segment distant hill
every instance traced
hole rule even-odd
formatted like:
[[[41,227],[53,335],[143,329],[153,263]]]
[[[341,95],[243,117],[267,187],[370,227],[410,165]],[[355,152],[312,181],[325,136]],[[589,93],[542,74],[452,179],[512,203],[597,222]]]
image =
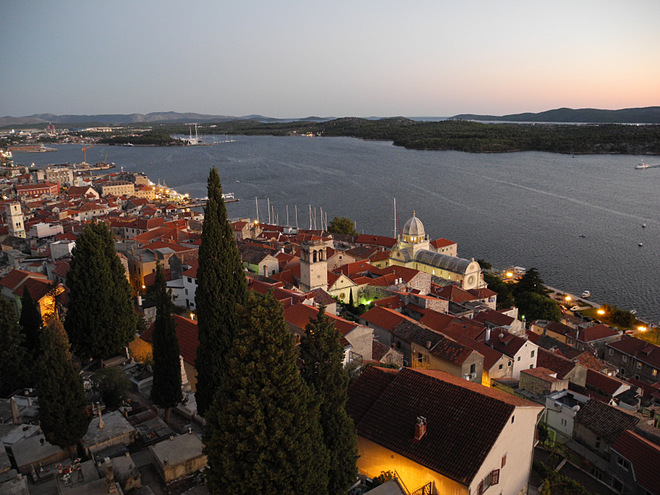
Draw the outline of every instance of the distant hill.
[[[253,115],[237,117],[233,116],[192,113],[164,112],[155,112],[147,114],[134,113],[130,114],[67,115],[42,114],[20,117],[5,116],[0,118],[0,127],[37,125],[50,123],[54,124],[77,125],[81,124],[90,125],[114,125],[164,123],[198,123],[221,122],[237,120],[250,120],[260,122],[310,121],[311,122],[319,122],[331,119],[313,116],[300,119],[279,119],[257,115]]]
[[[454,120],[469,120],[515,122],[539,122],[562,123],[660,123],[660,106],[636,108],[614,110],[586,109],[578,109],[562,108],[536,113],[523,113],[500,116],[468,114],[461,114],[450,118]]]

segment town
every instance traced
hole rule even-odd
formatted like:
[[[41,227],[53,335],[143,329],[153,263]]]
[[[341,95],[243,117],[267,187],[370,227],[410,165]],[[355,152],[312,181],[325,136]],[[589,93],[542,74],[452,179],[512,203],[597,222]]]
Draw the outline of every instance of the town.
[[[518,268],[492,273],[476,259],[461,258],[457,243],[428,231],[413,211],[395,237],[356,233],[349,219],[335,218],[326,230],[314,230],[244,218],[228,220],[249,293],[274,297],[298,349],[304,344],[309,324],[327,317],[341,337],[343,369],[350,378],[345,409],[355,425],[358,474],[342,492],[404,494],[561,493],[551,488],[559,482],[593,493],[660,493],[660,433],[657,416],[660,411],[660,347],[641,338],[646,328],[631,330],[582,315],[593,304],[555,291],[549,299],[535,271]],[[92,225],[106,225],[130,291],[138,329],[122,352],[99,360],[83,354],[76,356],[90,418],[88,430],[76,445],[64,448],[47,441],[40,426],[40,399],[45,392],[34,386],[12,389],[10,375],[2,376],[0,410],[0,492],[21,494],[134,493],[209,493],[204,483],[208,460],[201,436],[210,420],[198,411],[199,313],[206,309],[199,300],[201,248],[204,241],[204,204],[140,174],[118,171],[107,164],[52,165],[42,169],[14,165],[10,151],[3,150],[0,244],[0,295],[22,321],[27,301],[38,309],[40,328],[79,313],[69,269]],[[159,277],[164,277],[178,343],[181,398],[170,411],[153,403],[157,319],[159,315]],[[129,385],[123,396],[111,402],[97,385],[104,370],[112,370]],[[539,319],[520,307],[533,308],[539,297],[558,309]],[[498,288],[501,284],[519,295],[512,303]],[[6,350],[11,339],[0,334]],[[236,199],[226,192],[224,201]]]

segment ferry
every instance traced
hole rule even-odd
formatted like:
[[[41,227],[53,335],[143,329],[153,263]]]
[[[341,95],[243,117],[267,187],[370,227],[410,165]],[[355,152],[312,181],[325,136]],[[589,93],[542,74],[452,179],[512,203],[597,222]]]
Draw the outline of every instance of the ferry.
[[[645,169],[649,168],[649,165],[643,161],[642,160],[639,164],[635,165],[634,169]]]

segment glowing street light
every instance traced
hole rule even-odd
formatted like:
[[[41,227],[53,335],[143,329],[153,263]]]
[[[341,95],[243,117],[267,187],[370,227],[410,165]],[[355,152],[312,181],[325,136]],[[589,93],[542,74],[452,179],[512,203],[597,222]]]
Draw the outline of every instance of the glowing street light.
[[[602,315],[606,314],[605,313],[605,310],[601,308],[597,310],[597,314]]]
[[[638,329],[640,332],[643,332],[647,330],[648,329],[644,326],[639,326]]]
[[[566,295],[565,298],[566,301],[569,302],[573,299],[572,298],[570,295]]]
[[[506,276],[507,278],[511,278],[513,277],[513,273],[511,272],[506,272]]]

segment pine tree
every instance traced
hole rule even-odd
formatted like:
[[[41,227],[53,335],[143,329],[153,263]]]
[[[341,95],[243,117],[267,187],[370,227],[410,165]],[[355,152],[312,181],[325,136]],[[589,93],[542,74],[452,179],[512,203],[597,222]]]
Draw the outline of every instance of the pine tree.
[[[151,393],[151,400],[158,406],[165,409],[165,421],[168,423],[171,409],[182,401],[180,360],[179,356],[180,351],[175,328],[175,322],[172,316],[173,305],[168,293],[163,269],[159,262],[156,268],[155,282],[157,311],[153,335],[153,357],[154,361],[153,386]]]
[[[69,301],[65,324],[74,352],[81,358],[105,359],[119,352],[134,336],[137,320],[131,301],[131,289],[125,277],[123,268],[114,248],[111,232],[104,223],[93,223],[88,225],[77,239],[72,255],[67,281],[69,289]]]
[[[315,391],[320,404],[320,421],[323,431],[324,442],[329,455],[328,490],[331,494],[347,493],[348,488],[357,480],[357,442],[353,420],[347,413],[345,407],[347,400],[348,374],[343,365],[344,349],[341,343],[341,335],[325,312],[325,308],[322,305],[317,316],[308,324],[300,345],[300,357],[303,362],[302,377]]]
[[[86,434],[91,419],[86,410],[87,404],[84,391],[82,378],[72,360],[72,355],[69,350],[70,345],[65,330],[58,319],[53,318],[49,325],[45,327],[41,334],[41,348],[42,352],[37,383],[37,392],[39,400],[39,416],[40,426],[47,440],[51,443],[65,449],[74,445]]]
[[[225,373],[225,358],[232,345],[238,328],[240,324],[239,307],[245,304],[247,296],[247,286],[241,261],[231,227],[228,222],[219,175],[216,169],[212,167],[208,180],[208,196],[199,251],[198,284],[195,295],[198,318],[199,345],[196,358],[197,378],[196,401],[199,414],[203,416],[210,405]]]
[[[4,397],[24,387],[29,385],[29,372],[32,360],[28,360],[28,354],[26,349],[23,345],[24,341],[24,337],[18,324],[16,312],[12,303],[0,297],[0,397]]]
[[[21,301],[21,313],[19,321],[25,335],[25,346],[32,355],[36,357],[39,350],[39,342],[42,323],[38,302],[34,301],[27,287],[25,287]]]
[[[323,442],[316,401],[310,388],[306,385],[297,368],[297,356],[294,339],[284,324],[282,305],[270,294],[264,296],[251,292],[243,314],[246,322],[240,330],[226,362],[231,371],[220,385],[220,390],[206,416],[207,425],[204,431],[204,442],[210,468],[207,479],[211,493],[231,493],[235,495],[261,493],[327,494],[327,454]]]

